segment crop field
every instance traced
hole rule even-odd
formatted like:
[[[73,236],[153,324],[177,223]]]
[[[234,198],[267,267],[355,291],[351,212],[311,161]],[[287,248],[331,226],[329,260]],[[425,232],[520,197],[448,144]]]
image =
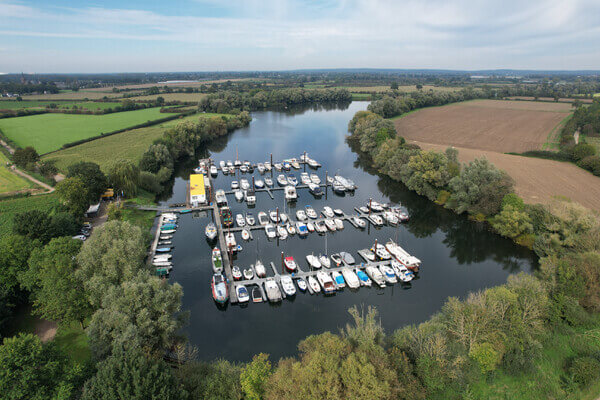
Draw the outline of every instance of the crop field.
[[[49,154],[41,158],[45,161],[52,161],[60,171],[65,172],[68,166],[79,161],[90,161],[99,164],[102,169],[106,169],[115,159],[126,159],[137,163],[150,144],[155,140],[161,137],[165,130],[178,124],[185,121],[196,121],[202,117],[222,116],[226,114],[207,114],[197,114],[169,121],[156,125],[127,131],[95,140]],[[110,153],[110,157],[105,156]]]
[[[43,100],[41,101],[0,101],[0,110],[37,109],[45,109],[48,105],[55,104],[60,109],[71,108],[75,106],[80,109],[93,110],[103,110],[109,108],[113,108],[120,105],[120,103],[114,102],[102,102],[82,101],[84,102],[54,101]]]
[[[153,87],[159,87],[161,88],[165,86],[174,87],[201,87],[199,86],[215,83],[223,83],[229,81],[234,82],[239,81],[252,80],[252,78],[239,78],[235,79],[227,79],[211,80],[201,81],[183,82],[179,82],[175,81],[166,83],[164,82],[137,84],[115,86],[119,89],[145,89]],[[101,88],[86,89],[86,91],[96,91],[100,92],[105,91],[111,91],[113,87],[105,87]]]
[[[491,100],[476,100],[437,107],[425,108],[395,119],[394,123],[398,134],[408,140],[505,153],[510,152],[521,152],[546,148],[552,142],[557,131],[555,128],[570,116],[570,104],[557,103]]]
[[[26,179],[20,176],[13,173],[6,167],[6,163],[10,160],[0,151],[0,194],[17,191],[34,187],[33,183]]]
[[[165,118],[171,114],[160,113],[160,107],[102,115],[52,114],[47,114],[1,119],[0,124],[0,129],[5,136],[21,147],[32,146],[41,154],[59,149],[64,144],[125,128],[134,126],[149,121]]]
[[[165,101],[169,102],[170,101],[195,102],[197,102],[208,94],[204,93],[160,93],[162,94],[150,95],[145,95],[133,97],[129,98],[136,101],[140,100],[153,101],[158,97],[163,97]]]
[[[589,99],[583,98],[579,99],[569,98],[559,98],[559,102],[564,102],[571,103],[575,101],[575,100],[579,100],[583,103],[592,103],[594,99]],[[536,101],[534,97],[526,96],[512,96],[514,97],[510,97],[507,99],[516,100]],[[545,97],[541,97],[536,100],[538,101],[551,102],[555,102],[554,98]]]
[[[101,99],[105,97],[110,98],[119,98],[123,96],[123,93],[103,92],[96,92],[84,90],[74,92],[72,91],[54,94],[49,94],[27,95],[22,96],[23,100],[80,100],[89,99],[94,100]]]
[[[342,87],[347,89],[351,92],[375,92],[379,93],[391,91],[391,89],[389,85],[385,86],[362,86]],[[460,90],[462,88],[456,87],[446,87],[429,85],[425,85],[419,90],[426,91],[432,90],[437,91],[442,91],[447,92]],[[404,92],[414,92],[418,90],[415,85],[406,85],[404,86],[399,86],[398,90]]]
[[[53,194],[24,197],[15,199],[0,201],[0,238],[8,234],[12,231],[12,221],[15,214],[22,212],[36,209],[37,210],[48,211],[60,203],[56,194],[52,193]]]

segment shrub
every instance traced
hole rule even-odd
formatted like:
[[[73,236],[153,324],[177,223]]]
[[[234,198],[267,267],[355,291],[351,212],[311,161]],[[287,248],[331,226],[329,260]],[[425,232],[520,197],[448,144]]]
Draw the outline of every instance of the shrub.
[[[22,149],[16,149],[12,156],[12,161],[18,166],[22,168],[26,168],[30,164],[34,164],[39,160],[39,156],[36,150],[33,147],[29,146]]]
[[[587,356],[574,359],[570,367],[569,372],[573,380],[577,383],[582,386],[586,386],[592,382],[597,380],[600,376],[600,362],[594,358]]]
[[[587,170],[591,172],[595,175],[596,175],[600,176],[600,156],[596,155],[591,155],[582,159],[578,162],[577,163],[578,166]]]
[[[531,234],[533,231],[533,226],[530,217],[526,212],[520,211],[512,205],[506,205],[499,214],[496,215],[491,221],[492,226],[500,235],[511,238],[515,238],[527,234]]]
[[[139,175],[139,186],[143,189],[152,193],[156,194],[162,191],[162,187],[156,174],[146,171],[141,171]]]
[[[589,144],[585,143],[581,143],[574,146],[568,150],[571,157],[574,161],[579,161],[589,156],[592,156],[597,153],[595,147]]]
[[[444,205],[447,201],[451,194],[451,193],[445,190],[440,190],[438,193],[437,199],[436,199],[435,203],[439,205]]]

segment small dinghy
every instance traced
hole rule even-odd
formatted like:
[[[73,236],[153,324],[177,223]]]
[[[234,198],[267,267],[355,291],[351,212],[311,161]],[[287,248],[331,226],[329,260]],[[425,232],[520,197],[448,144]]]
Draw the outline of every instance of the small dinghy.
[[[340,254],[339,254],[336,253],[331,255],[331,259],[334,263],[336,266],[340,266],[342,263],[342,258]]]
[[[271,178],[265,177],[264,181],[266,186],[269,187],[273,187],[273,180]]]
[[[288,223],[286,227],[289,235],[294,235],[296,232],[295,226],[290,223]]]
[[[241,233],[241,235],[242,239],[246,241],[250,240],[251,237],[250,232],[247,228],[244,228]]]
[[[160,240],[168,240],[173,238],[173,235],[162,235],[162,233],[159,237]]]
[[[239,190],[235,190],[234,193],[235,199],[240,202],[244,199],[244,195],[243,191]]]
[[[254,276],[254,272],[252,268],[248,268],[243,270],[243,275],[245,280],[251,280]]]
[[[171,247],[159,247],[161,248],[157,248],[156,251],[158,253],[166,253],[171,251]]]
[[[255,188],[260,189],[264,188],[265,185],[264,184],[263,180],[259,179],[257,179],[254,184],[255,186]]]
[[[308,255],[307,254],[306,259],[309,265],[312,269],[319,269],[321,268],[321,264],[318,257],[313,255]]]
[[[234,190],[239,188],[239,182],[236,180],[235,180],[231,182],[231,189]]]
[[[161,246],[171,245],[172,243],[172,241],[168,240],[166,241],[159,241],[158,245]]]
[[[260,213],[259,211],[258,217],[259,223],[262,225],[266,225],[270,222],[269,221],[267,214],[265,212],[261,211]]]
[[[311,288],[314,293],[319,293],[322,291],[318,282],[313,276],[309,276],[308,279],[308,284]]]
[[[265,277],[266,275],[266,270],[264,264],[259,260],[257,260],[255,265],[254,266],[255,271],[257,276],[261,278]]]
[[[305,221],[307,218],[306,212],[303,210],[301,209],[296,211],[296,216],[299,221]]]
[[[300,291],[305,292],[307,289],[307,285],[306,281],[302,278],[298,278],[296,281],[296,283]]]
[[[261,289],[257,286],[255,286],[252,290],[252,299],[253,303],[259,303],[263,301]]]
[[[238,266],[234,266],[233,268],[232,266],[232,275],[235,280],[240,280],[242,276],[242,273],[239,267]]]
[[[326,255],[320,255],[319,257],[319,261],[323,267],[328,268],[330,268],[331,264],[329,257]]]
[[[315,230],[314,224],[312,222],[308,222],[306,225],[307,229],[310,233],[314,232]]]
[[[236,292],[237,298],[239,303],[245,303],[249,301],[250,297],[250,296],[247,289],[244,285],[238,285],[236,288]]]
[[[214,240],[215,239],[217,235],[217,232],[216,225],[212,222],[206,225],[205,232],[206,237],[210,240]]]
[[[246,222],[248,226],[254,226],[256,222],[256,221],[252,213],[247,213],[246,216]]]

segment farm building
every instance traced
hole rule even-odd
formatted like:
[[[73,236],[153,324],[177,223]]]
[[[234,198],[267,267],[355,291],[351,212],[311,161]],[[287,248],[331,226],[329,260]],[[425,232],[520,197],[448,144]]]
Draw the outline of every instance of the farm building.
[[[204,179],[204,175],[200,174],[191,174],[190,177],[190,202],[193,206],[197,206],[200,204],[206,204],[206,192]]]

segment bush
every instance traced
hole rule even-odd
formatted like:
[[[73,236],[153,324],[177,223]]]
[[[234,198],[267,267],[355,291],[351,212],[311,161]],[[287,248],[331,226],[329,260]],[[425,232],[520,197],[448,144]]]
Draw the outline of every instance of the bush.
[[[573,380],[577,383],[582,386],[586,386],[592,382],[597,380],[600,376],[600,362],[594,358],[587,356],[575,358],[569,368],[569,372]]]
[[[139,175],[139,186],[143,189],[152,193],[156,194],[162,192],[162,187],[156,174],[146,171],[141,171]]]
[[[596,154],[596,150],[594,146],[586,143],[580,143],[570,148],[568,151],[571,157],[575,161],[579,161],[589,156],[592,156]]]
[[[600,176],[600,156],[596,155],[591,155],[582,159],[578,162],[577,163],[578,166],[587,170],[591,172],[595,175]]]
[[[34,164],[39,160],[39,156],[36,150],[33,147],[29,146],[22,149],[16,149],[12,157],[13,162],[18,166],[22,168],[26,168],[30,164]]]
[[[53,162],[40,162],[38,165],[39,171],[44,177],[48,178],[52,178],[58,173],[58,169],[57,168],[54,164]]]

